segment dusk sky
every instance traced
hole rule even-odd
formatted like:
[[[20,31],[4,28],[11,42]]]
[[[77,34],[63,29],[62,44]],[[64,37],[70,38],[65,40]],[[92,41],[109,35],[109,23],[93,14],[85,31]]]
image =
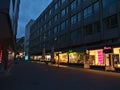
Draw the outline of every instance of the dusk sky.
[[[23,36],[24,36],[25,32],[25,26],[29,21],[30,19],[34,19],[35,20],[45,9],[52,1],[53,0],[21,0],[20,7],[19,16],[18,27],[17,38],[19,38]]]

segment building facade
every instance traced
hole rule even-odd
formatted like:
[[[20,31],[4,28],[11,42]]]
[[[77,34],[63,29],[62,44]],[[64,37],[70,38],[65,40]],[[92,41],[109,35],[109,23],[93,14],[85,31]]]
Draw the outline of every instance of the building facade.
[[[0,55],[1,53],[0,58],[0,62],[4,61],[3,62],[5,63],[5,67],[7,67],[7,66],[10,62],[10,61],[14,59],[14,53],[13,53],[15,50],[16,32],[17,34],[17,25],[19,14],[18,16],[19,10],[20,0],[1,0],[0,3]]]
[[[29,43],[30,39],[29,41],[30,33],[30,28],[34,21],[34,20],[31,19],[28,23],[25,28],[25,36],[24,45],[24,49],[26,56],[29,56],[29,45],[30,41]]]
[[[118,0],[54,0],[43,12],[36,20],[34,25],[31,26],[31,35],[34,39],[31,40],[32,53],[34,55],[38,54],[39,56],[43,56],[44,54],[46,59],[49,54],[50,59],[55,61],[56,63],[60,62],[61,63],[78,63],[83,64],[87,66],[104,66],[106,70],[113,70],[116,68],[120,68],[120,5],[119,7],[120,1]]]

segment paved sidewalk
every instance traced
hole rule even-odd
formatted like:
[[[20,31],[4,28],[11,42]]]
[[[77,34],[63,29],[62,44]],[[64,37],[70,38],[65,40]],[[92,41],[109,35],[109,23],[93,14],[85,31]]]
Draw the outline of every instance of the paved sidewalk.
[[[93,72],[100,72],[107,73],[116,74],[120,74],[119,72],[115,71],[114,72],[112,71],[99,70],[95,69],[84,69],[83,67],[72,65],[68,66],[70,65],[64,65],[52,64],[48,64],[48,65],[60,68],[64,68],[76,70],[83,70]]]

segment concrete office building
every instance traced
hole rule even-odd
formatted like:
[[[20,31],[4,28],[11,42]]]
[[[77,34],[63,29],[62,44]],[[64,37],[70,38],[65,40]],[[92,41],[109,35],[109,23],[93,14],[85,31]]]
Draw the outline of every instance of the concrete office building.
[[[115,70],[116,68],[120,68],[120,1],[118,0],[53,0],[52,2],[43,12],[36,20],[34,24],[31,27],[31,37],[35,39],[31,39],[31,47],[32,55],[37,55],[42,56],[42,51],[44,56],[45,53],[45,56],[49,55],[51,56],[51,60],[54,60],[57,64],[57,62],[64,63],[69,63],[84,64],[85,69],[86,68],[92,67],[94,66],[103,67],[107,70]]]
[[[30,33],[30,28],[34,21],[34,20],[31,19],[28,23],[25,28],[25,34],[24,47],[24,51],[26,56],[29,56],[29,45],[30,41],[29,43],[30,39],[29,41]]]
[[[15,59],[14,58],[14,53],[13,53],[15,49],[15,43],[17,30],[18,20],[19,14],[18,16],[19,10],[20,0],[1,0],[0,3],[0,62],[3,62],[1,61],[5,62],[5,64],[6,68],[9,63],[10,65],[11,60]]]

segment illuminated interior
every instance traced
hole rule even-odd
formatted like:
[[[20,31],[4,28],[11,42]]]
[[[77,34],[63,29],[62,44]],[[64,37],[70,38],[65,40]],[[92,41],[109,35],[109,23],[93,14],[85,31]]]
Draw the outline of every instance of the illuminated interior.
[[[103,57],[104,59],[103,50],[101,49],[97,49],[99,50],[90,50],[89,53],[90,54],[89,57],[89,63],[92,65],[104,65],[104,61]]]

